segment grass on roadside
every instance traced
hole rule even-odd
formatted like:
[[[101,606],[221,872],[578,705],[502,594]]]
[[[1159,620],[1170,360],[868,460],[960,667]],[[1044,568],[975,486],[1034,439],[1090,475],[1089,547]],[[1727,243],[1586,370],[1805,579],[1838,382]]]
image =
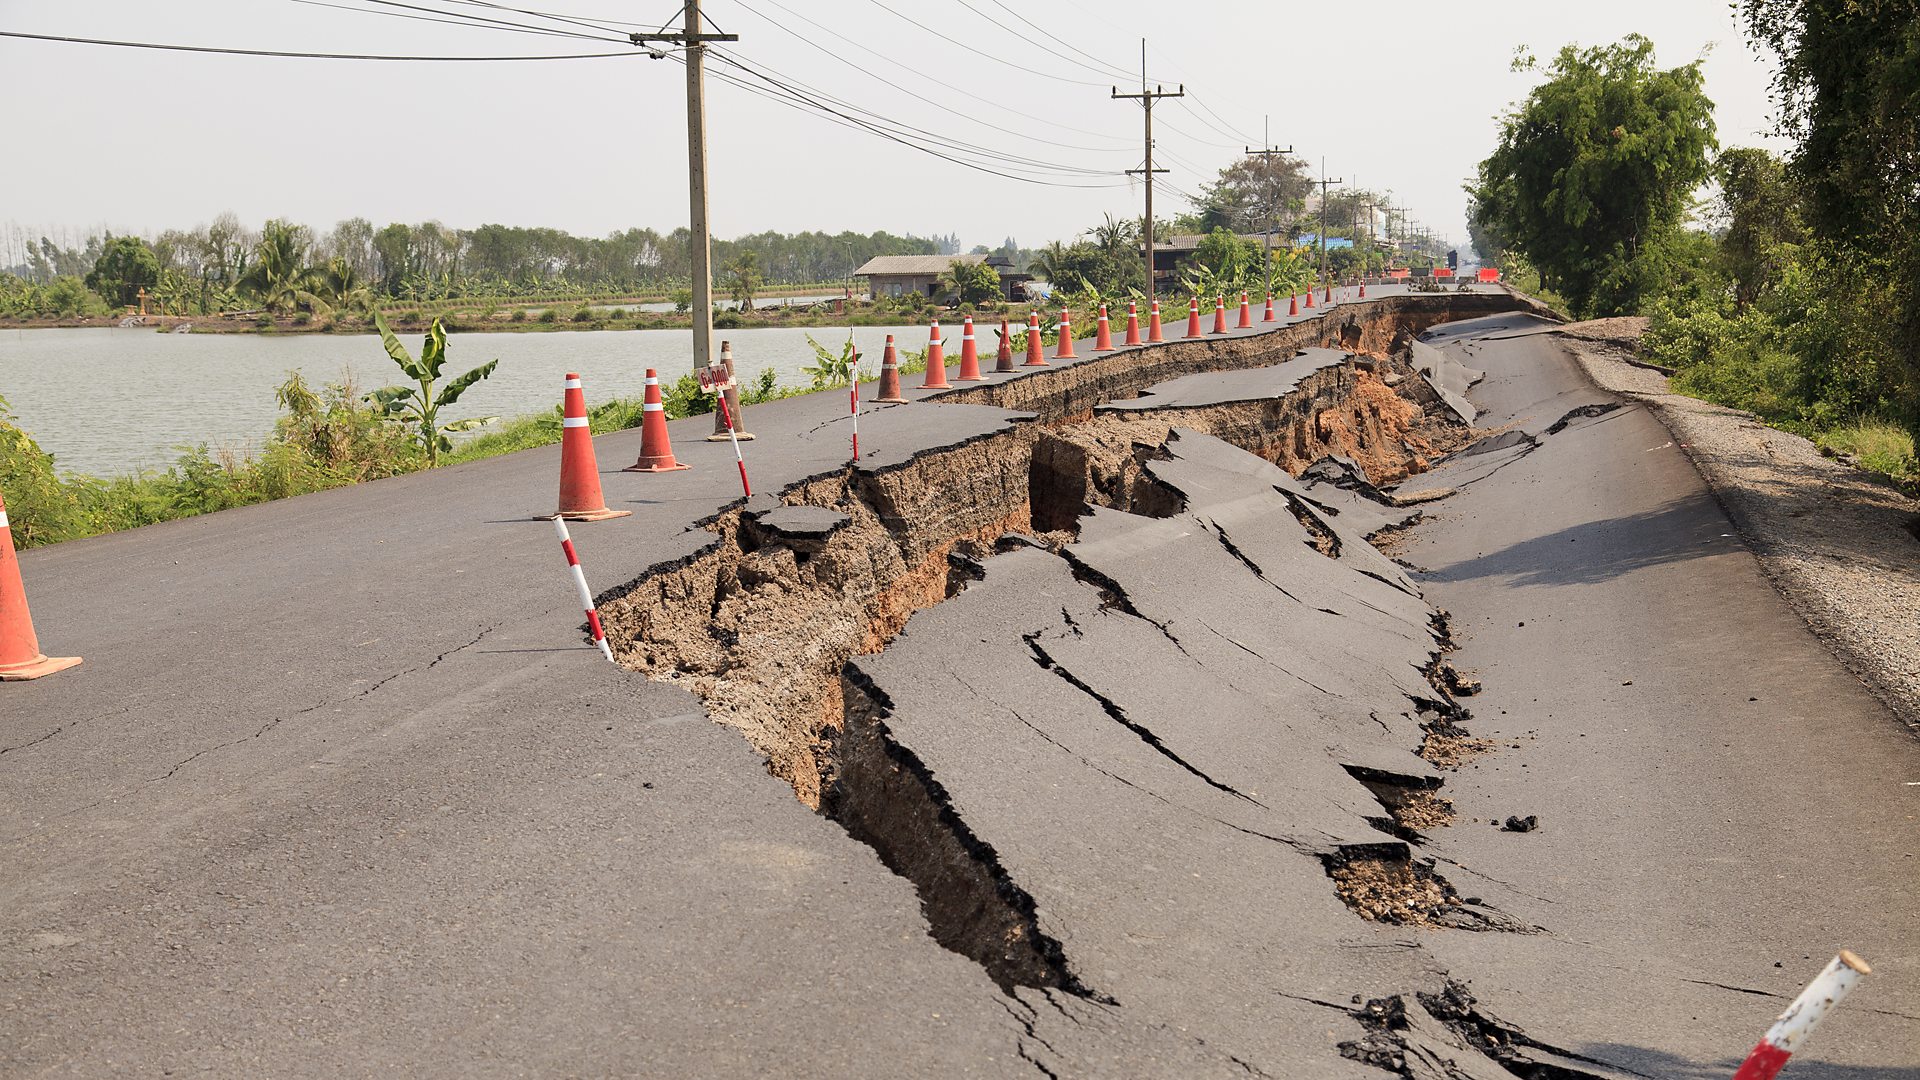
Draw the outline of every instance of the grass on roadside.
[[[1920,461],[1916,460],[1915,442],[1912,434],[1895,425],[1881,421],[1857,420],[1820,433],[1815,442],[1824,450],[1847,457],[1863,469],[1885,475],[1906,486],[1920,484]]]

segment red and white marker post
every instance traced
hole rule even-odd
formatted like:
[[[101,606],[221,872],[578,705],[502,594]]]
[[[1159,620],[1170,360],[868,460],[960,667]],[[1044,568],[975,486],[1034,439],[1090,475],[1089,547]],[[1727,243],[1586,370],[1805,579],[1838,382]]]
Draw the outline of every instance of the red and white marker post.
[[[718,410],[731,440],[745,495],[750,498],[752,494],[736,429],[726,402],[725,390],[730,388],[732,382],[725,368],[718,365],[710,365],[696,373],[702,390],[715,396]]]
[[[850,411],[852,427],[852,459],[856,467],[860,456],[858,432],[859,401],[858,354],[856,353],[850,371]]]
[[[1733,1080],[1773,1080],[1827,1012],[1837,1005],[1871,968],[1851,951],[1842,950],[1801,993],[1780,1016],[1734,1075]]]
[[[614,662],[593,598],[571,540],[565,519],[561,517],[554,517],[553,522],[569,567],[570,574],[583,607],[592,636],[597,646],[609,662]]]

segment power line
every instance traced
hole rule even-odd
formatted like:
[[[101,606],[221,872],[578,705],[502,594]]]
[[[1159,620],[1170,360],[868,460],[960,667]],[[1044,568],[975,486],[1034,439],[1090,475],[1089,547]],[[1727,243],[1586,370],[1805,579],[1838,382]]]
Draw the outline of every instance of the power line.
[[[779,93],[769,94],[736,77],[716,71],[715,77],[774,100],[800,108],[809,109],[886,139],[979,172],[1041,186],[1076,188],[1103,188],[1126,186],[1122,184],[1074,183],[1008,172],[922,144],[907,136],[837,109],[731,57],[717,54],[716,58],[775,88]],[[1083,170],[1090,175],[1111,175]]]
[[[713,72],[714,77],[755,95],[800,111],[826,119],[841,126],[870,133],[919,151],[991,175],[1043,186],[1088,189],[1120,187],[1126,185],[1066,183],[1007,173],[946,154],[861,122],[857,119],[807,102],[767,92],[743,80],[723,72]]]
[[[1017,166],[1028,166],[1041,171],[1090,175],[1117,175],[1115,170],[1087,169],[1008,153],[950,137],[894,119],[812,86],[762,63],[757,64],[758,71],[750,65],[757,63],[724,49],[714,49],[717,58],[791,93],[825,101],[871,118],[877,124],[947,146],[957,151],[971,153]]]
[[[607,58],[638,58],[646,54],[630,51],[583,54],[504,55],[492,56],[451,56],[329,53],[231,48],[101,39],[0,30],[0,37],[52,42],[192,53],[310,59],[423,62],[491,62],[573,60]]]
[[[1058,58],[1106,79],[1112,79],[1120,69],[1107,65],[1097,67],[1084,63],[1069,56],[1062,55]],[[1026,38],[1025,34],[998,21],[966,0],[955,0],[962,6],[1002,30],[1019,38]],[[1085,53],[1042,29],[1017,13],[1007,9],[1041,35],[1068,49],[1098,62],[1098,58]],[[1131,78],[1133,73],[1121,72],[1118,77]]]
[[[1235,139],[1241,138],[1231,131],[1212,121],[1183,102],[1180,106],[1195,119],[1216,133]],[[1244,140],[1234,143],[1218,143],[1189,134],[1188,137],[1197,142],[1218,147],[1231,149],[1246,145]]]
[[[458,3],[506,11],[578,26],[624,37],[626,33],[608,26],[571,17],[536,10],[522,9],[483,0],[447,0],[447,2]]]
[[[1248,141],[1253,141],[1251,137],[1233,125],[1208,105],[1204,99],[1194,96],[1194,102],[1225,126],[1227,133],[1237,135]]]
[[[788,7],[776,0],[764,0],[786,13],[910,73],[974,100],[1017,116],[1066,131],[1095,138],[1107,137],[1025,112],[981,96],[954,84],[945,82],[834,30]],[[871,75],[870,71],[842,57],[804,35],[754,9],[742,0],[735,0],[740,6],[785,32],[865,74]],[[985,123],[968,114],[903,90],[910,95],[944,110],[980,123]],[[1089,147],[1054,143],[1062,148],[1100,153],[1117,151],[1120,147]],[[1045,140],[1008,129],[986,124],[990,127],[1036,141]],[[897,85],[889,83],[896,90],[900,89]]]
[[[967,51],[1029,74],[1034,74],[1068,84],[1087,86],[1098,86],[1106,83],[1074,79],[1034,69],[979,49],[953,38],[890,7],[878,0],[868,0],[872,4],[925,31]]]
[[[550,34],[597,41],[619,42],[624,41],[624,36],[611,38],[585,34],[579,32],[540,27],[491,17],[450,11],[444,9],[405,3],[400,0],[365,0],[365,2],[383,7],[409,10],[470,21],[474,24],[528,32]]]
[[[457,18],[436,18],[425,15],[411,14],[399,11],[386,11],[329,2],[325,0],[289,0],[293,3],[383,17],[390,17],[459,26],[467,28],[500,29],[496,27],[480,27],[468,20]],[[557,36],[574,36],[560,31],[537,31]]]

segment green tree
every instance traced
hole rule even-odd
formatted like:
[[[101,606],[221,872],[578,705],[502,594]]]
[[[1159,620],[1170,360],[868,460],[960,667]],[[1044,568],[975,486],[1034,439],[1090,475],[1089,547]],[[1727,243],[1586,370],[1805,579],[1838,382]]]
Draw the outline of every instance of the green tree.
[[[388,419],[416,427],[415,441],[426,454],[428,467],[438,466],[439,454],[453,450],[446,433],[470,430],[499,419],[495,417],[472,418],[441,426],[438,421],[438,408],[454,404],[469,387],[491,375],[499,360],[493,360],[456,378],[435,390],[446,360],[447,337],[438,317],[432,322],[417,361],[389,329],[381,312],[375,311],[375,323],[387,353],[404,374],[416,381],[414,386],[389,386],[368,395]]]
[[[735,257],[725,268],[726,276],[723,283],[731,298],[737,302],[741,311],[752,311],[754,298],[765,283],[757,254],[748,250]]]
[[[108,306],[101,298],[90,290],[79,277],[68,275],[57,276],[44,290],[40,313],[59,316],[88,315],[102,315],[108,313]]]
[[[270,312],[288,312],[298,307],[318,311],[327,310],[328,304],[321,296],[323,272],[304,263],[309,245],[305,228],[275,219],[265,224],[251,264],[235,284],[236,290]]]
[[[944,294],[956,298],[957,302],[977,304],[999,299],[1001,295],[1000,275],[996,269],[982,262],[972,263],[956,258],[936,281],[936,287]]]
[[[1223,227],[1206,234],[1187,262],[1189,290],[1204,295],[1251,287],[1257,275],[1264,283],[1264,273],[1261,269],[1263,254],[1261,247]]]
[[[86,286],[114,305],[129,305],[135,303],[141,290],[154,287],[160,278],[160,264],[152,248],[137,236],[108,237],[104,249],[85,279]]]
[[[1788,181],[1783,163],[1765,150],[1750,148],[1729,148],[1717,157],[1714,171],[1720,190],[1718,211],[1725,228],[1720,243],[1721,258],[1734,283],[1736,304],[1743,310],[1777,283],[1786,267],[1794,262],[1798,246],[1806,239],[1800,220],[1797,193]]]
[[[1912,0],[1742,0],[1749,35],[1779,57],[1775,91],[1781,129],[1798,141],[1788,167],[1805,194],[1806,225],[1821,243],[1834,249],[1832,263],[1855,277],[1845,285],[1868,296],[1884,295],[1885,305],[1883,337],[1858,341],[1855,347],[1882,353],[1887,358],[1885,391],[1895,400],[1909,430],[1920,436],[1920,11]]]
[[[1469,188],[1477,231],[1499,248],[1523,254],[1578,313],[1591,316],[1631,313],[1673,278],[1676,236],[1689,210],[1691,192],[1708,177],[1708,153],[1715,145],[1711,101],[1704,95],[1700,61],[1663,71],[1655,67],[1652,42],[1632,34],[1618,44],[1589,48],[1564,47],[1547,70],[1547,81],[1535,88],[1520,108],[1503,118],[1500,143],[1479,168],[1477,180]],[[1514,65],[1523,70],[1534,66],[1529,57]]]
[[[1217,228],[1289,234],[1313,187],[1306,162],[1295,157],[1274,154],[1244,157],[1222,169],[1214,181],[1202,186],[1200,199],[1196,207],[1203,231],[1210,232]]]

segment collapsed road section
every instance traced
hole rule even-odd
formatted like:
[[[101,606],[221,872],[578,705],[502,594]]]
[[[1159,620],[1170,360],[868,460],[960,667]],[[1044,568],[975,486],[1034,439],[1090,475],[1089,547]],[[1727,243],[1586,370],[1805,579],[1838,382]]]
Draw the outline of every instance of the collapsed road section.
[[[1321,347],[1241,354],[1223,369],[1146,385],[1147,373],[1081,365],[1058,373],[1051,398],[1020,382],[993,387],[1038,416],[884,470],[822,476],[737,506],[702,524],[714,537],[705,549],[600,597],[610,636],[623,664],[695,691],[715,719],[740,730],[796,792],[914,885],[934,940],[982,966],[1026,1028],[1020,1055],[1050,1075],[1068,1066],[1058,1050],[1091,1016],[1180,1045],[1155,1050],[1263,1075],[1550,1075],[1509,1069],[1436,1019],[1434,1030],[1380,1022],[1368,1001],[1459,997],[1415,938],[1367,948],[1367,928],[1537,934],[1479,884],[1466,894],[1421,851],[1426,834],[1451,823],[1445,772],[1478,750],[1456,696],[1472,686],[1446,664],[1447,620],[1370,540],[1407,525],[1421,512],[1379,492],[1470,440],[1456,400],[1478,373],[1412,350],[1409,331],[1354,324],[1341,338],[1392,342],[1376,355]],[[1427,1072],[1408,1064],[1444,1058],[1465,1064]]]

